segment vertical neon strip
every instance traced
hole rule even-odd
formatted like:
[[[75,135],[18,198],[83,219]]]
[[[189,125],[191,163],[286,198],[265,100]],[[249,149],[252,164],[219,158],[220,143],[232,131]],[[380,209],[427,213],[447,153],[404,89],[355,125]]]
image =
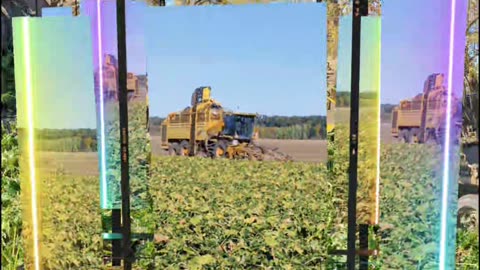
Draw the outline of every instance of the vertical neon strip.
[[[101,0],[97,0],[96,4],[97,6],[97,28],[98,50],[98,55],[99,63],[98,67],[99,71],[99,80],[100,114],[101,144],[101,173],[102,197],[102,208],[107,208],[107,188],[106,169],[106,165],[105,134],[104,111],[104,101],[103,77],[102,44],[102,36],[101,13]]]
[[[375,199],[375,224],[379,223],[380,212],[379,208],[380,200],[380,171],[381,139],[381,19],[379,18],[380,24],[378,28],[379,46],[378,54],[378,58],[380,62],[379,70],[378,71],[379,73],[377,85],[378,87],[378,99],[377,110],[378,114],[377,121],[377,161],[376,159],[377,164],[376,168]]]
[[[441,209],[441,221],[440,244],[439,267],[440,270],[444,270],[446,266],[447,231],[447,222],[448,220],[447,216],[449,205],[448,201],[449,187],[449,162],[450,140],[450,135],[451,121],[450,117],[451,113],[451,100],[453,80],[453,68],[454,46],[454,37],[456,4],[456,0],[452,0],[451,5],[450,37],[449,44],[449,53],[448,74],[447,97],[447,109],[444,148],[443,175]]]
[[[35,269],[40,270],[39,238],[38,225],[37,191],[36,180],[36,175],[34,150],[34,134],[33,111],[33,92],[31,68],[30,35],[29,22],[28,18],[24,18],[23,24],[25,67],[26,99],[28,131],[28,144],[29,162],[30,176],[31,198],[32,217],[33,235],[33,241],[34,257]]]

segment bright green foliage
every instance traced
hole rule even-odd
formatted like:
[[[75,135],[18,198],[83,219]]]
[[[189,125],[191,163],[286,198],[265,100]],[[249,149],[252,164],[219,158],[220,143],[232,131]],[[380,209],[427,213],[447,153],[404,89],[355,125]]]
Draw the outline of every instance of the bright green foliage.
[[[2,224],[2,231],[1,235],[2,247],[2,260],[1,269],[14,270],[23,263],[23,253],[21,233],[22,219],[21,215],[19,169],[19,155],[18,142],[15,134],[15,130],[7,131],[2,124],[2,134],[1,145],[2,149],[1,172],[1,182]]]
[[[147,185],[148,175],[148,170],[151,151],[147,130],[146,105],[141,103],[131,103],[129,106],[129,128],[129,163],[130,187],[132,195],[132,208],[137,209],[147,207],[148,203]],[[121,179],[120,148],[120,127],[118,113],[118,105],[110,105],[109,112],[105,113],[110,117],[106,123],[106,138],[107,171],[109,194],[113,208],[121,209],[121,196],[120,183]]]
[[[388,269],[400,265],[411,266],[415,269],[429,269],[437,261],[439,228],[440,224],[440,212],[441,170],[436,174],[432,169],[440,164],[439,159],[441,153],[434,147],[423,145],[385,145],[381,160],[381,202],[380,206],[381,220],[383,227],[381,247],[382,253],[380,260],[382,268]]]
[[[171,266],[178,267],[185,265],[195,266],[203,263],[226,269],[251,269],[257,267],[271,267],[276,268],[289,265],[293,270],[324,264],[328,256],[327,251],[340,245],[332,233],[336,225],[337,205],[335,185],[328,183],[326,179],[326,168],[322,165],[295,163],[280,163],[178,158],[161,158],[155,162],[154,177],[150,185],[154,203],[157,233],[169,239],[156,253],[159,270]]]
[[[102,255],[101,224],[99,202],[98,181],[98,177],[77,177],[73,179],[69,176],[58,174],[48,179],[44,179],[42,186],[48,193],[43,192],[43,197],[41,202],[45,207],[42,208],[42,226],[41,230],[43,235],[43,243],[42,253],[44,257],[46,269],[100,269],[102,261]]]
[[[479,238],[478,231],[463,231],[463,230],[458,233],[457,238],[457,270],[472,270],[479,269]]]
[[[216,160],[193,158],[161,158],[152,160],[152,179],[147,181],[153,200],[153,210],[134,211],[135,230],[146,227],[156,232],[155,242],[150,242],[139,250],[140,254],[156,260],[156,269],[177,269],[184,266],[190,269],[207,269],[217,267],[227,269],[277,268],[292,269],[318,269],[320,263],[327,263],[327,250],[334,248],[345,248],[346,240],[347,157],[346,146],[335,146],[333,169],[328,173],[323,165],[310,164]],[[430,269],[424,263],[434,261],[437,226],[432,220],[438,213],[434,193],[438,192],[437,176],[425,169],[434,162],[435,149],[428,147],[422,148],[400,146],[383,147],[382,154],[381,220],[382,228],[380,245],[381,257],[375,262],[383,269],[398,269],[399,264],[408,269]],[[51,269],[100,269],[102,251],[100,215],[97,177],[67,177],[59,173],[43,183],[50,189],[44,201],[51,206],[44,213],[44,224],[55,224],[55,229],[46,227],[43,232],[50,251],[46,256]],[[24,262],[20,243],[21,221],[18,180],[18,152],[14,135],[4,134],[2,138],[2,269],[15,269]],[[458,269],[473,269],[478,259],[478,233],[460,231],[457,239]],[[147,269],[148,258],[136,264],[138,269]],[[338,127],[337,133],[347,132]]]

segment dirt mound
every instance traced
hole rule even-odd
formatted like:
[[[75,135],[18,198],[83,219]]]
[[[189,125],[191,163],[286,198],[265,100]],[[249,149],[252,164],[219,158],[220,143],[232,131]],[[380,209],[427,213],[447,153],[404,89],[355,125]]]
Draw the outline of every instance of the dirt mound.
[[[250,158],[255,160],[272,161],[293,161],[293,157],[285,153],[278,151],[278,148],[270,148],[265,146],[261,146],[257,144],[251,144],[248,148],[254,158]]]

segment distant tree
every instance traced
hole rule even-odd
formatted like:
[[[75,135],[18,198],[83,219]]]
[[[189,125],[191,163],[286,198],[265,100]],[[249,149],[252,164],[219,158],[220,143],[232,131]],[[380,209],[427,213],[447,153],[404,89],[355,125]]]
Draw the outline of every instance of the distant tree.
[[[164,118],[157,117],[155,116],[156,117],[151,117],[150,120],[150,124],[154,126],[160,126],[161,124],[164,120]]]
[[[81,149],[85,151],[92,151],[92,148],[94,140],[92,137],[88,137],[86,136],[82,138],[82,145]]]
[[[9,46],[6,51],[2,53],[1,68],[1,87],[2,119],[12,118],[15,116],[16,112],[15,84],[14,75],[14,70],[13,49]]]
[[[317,132],[314,125],[310,125],[308,133],[308,138],[310,139],[318,137],[319,134]]]
[[[478,60],[479,54],[479,45],[478,41],[479,27],[479,23],[478,0],[470,0],[467,19],[466,40],[465,58],[464,89],[463,98],[464,96],[463,105],[463,110],[464,128],[470,126],[478,131],[479,119],[478,120],[479,110],[479,80],[478,76],[479,72]]]

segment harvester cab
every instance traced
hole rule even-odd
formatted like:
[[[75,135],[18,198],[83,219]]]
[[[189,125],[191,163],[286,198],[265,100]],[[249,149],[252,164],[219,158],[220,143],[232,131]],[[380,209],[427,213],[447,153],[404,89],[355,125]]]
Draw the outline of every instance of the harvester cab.
[[[205,87],[197,87],[192,95],[191,106],[193,107],[199,104],[210,101],[211,100],[210,95],[211,91],[211,87],[206,86],[208,87],[203,86]]]
[[[240,142],[249,142],[253,138],[256,115],[254,114],[229,113],[228,113],[227,112],[224,116],[225,127],[223,131],[223,135],[230,136],[234,139]]]

